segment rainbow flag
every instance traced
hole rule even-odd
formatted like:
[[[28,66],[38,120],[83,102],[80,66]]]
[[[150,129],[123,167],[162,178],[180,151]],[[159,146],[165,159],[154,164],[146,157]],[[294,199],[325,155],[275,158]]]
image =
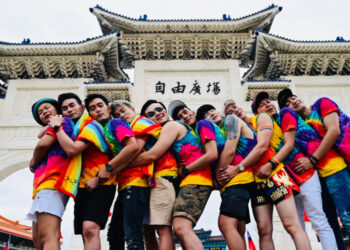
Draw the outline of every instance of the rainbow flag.
[[[86,114],[84,114],[77,123],[74,128],[74,137],[75,141],[83,139],[92,143],[104,153],[109,153],[109,148],[106,140],[103,133],[103,127],[96,121]],[[64,168],[55,186],[56,189],[74,198],[74,200],[78,189],[80,177],[82,166],[82,155],[80,154],[70,158],[66,163]]]

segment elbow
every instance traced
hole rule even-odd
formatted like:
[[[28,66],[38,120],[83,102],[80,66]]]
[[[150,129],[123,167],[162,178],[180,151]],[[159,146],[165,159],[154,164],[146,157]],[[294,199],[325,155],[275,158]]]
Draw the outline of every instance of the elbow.
[[[218,159],[218,153],[211,153],[213,154],[209,154],[208,157],[208,161],[211,163]]]
[[[70,151],[66,151],[66,153],[68,157],[72,157],[76,155],[76,153],[72,150],[68,150]]]
[[[257,153],[260,158],[268,151],[269,147],[269,145],[260,145],[259,147],[258,145],[257,152]]]

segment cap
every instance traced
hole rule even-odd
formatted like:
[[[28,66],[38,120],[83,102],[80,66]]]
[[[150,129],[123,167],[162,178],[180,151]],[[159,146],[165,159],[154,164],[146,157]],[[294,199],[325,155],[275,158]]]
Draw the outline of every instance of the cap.
[[[226,115],[225,111],[228,105],[233,104],[236,102],[232,99],[227,99],[224,103],[222,108],[222,112],[226,117]]]
[[[285,107],[289,97],[294,96],[295,96],[289,88],[286,88],[284,89],[278,93],[278,97],[277,98],[279,107],[281,110],[284,106]]]
[[[270,98],[268,93],[264,91],[258,93],[257,94],[254,99],[254,100],[251,105],[252,112],[255,114],[257,113],[257,109],[261,101],[265,99],[269,99]]]
[[[180,100],[175,100],[171,102],[168,107],[168,112],[173,119],[176,120],[178,112],[179,112],[181,108],[186,107],[188,106],[182,101]]]
[[[215,111],[215,107],[209,104],[205,104],[201,106],[197,109],[196,114],[196,120],[199,121],[203,119],[206,119],[204,118],[206,113],[210,110],[214,109]]]
[[[54,99],[50,98],[44,98],[35,102],[32,106],[32,112],[33,116],[37,123],[38,123],[43,126],[47,125],[43,123],[40,118],[38,114],[38,110],[39,106],[43,103],[49,103],[53,105],[59,113],[59,111],[60,111],[58,102]]]

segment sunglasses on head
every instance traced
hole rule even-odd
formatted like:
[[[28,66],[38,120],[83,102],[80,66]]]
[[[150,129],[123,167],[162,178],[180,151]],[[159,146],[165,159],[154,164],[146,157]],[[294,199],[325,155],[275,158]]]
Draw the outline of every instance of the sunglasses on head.
[[[149,118],[152,118],[155,114],[155,112],[159,112],[158,113],[163,111],[164,109],[163,107],[159,106],[157,107],[154,108],[156,109],[146,112],[148,113],[146,113]]]

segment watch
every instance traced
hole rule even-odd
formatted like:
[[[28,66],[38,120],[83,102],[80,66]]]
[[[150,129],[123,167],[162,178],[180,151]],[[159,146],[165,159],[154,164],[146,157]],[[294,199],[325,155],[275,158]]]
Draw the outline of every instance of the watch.
[[[112,172],[113,170],[113,168],[108,162],[105,166],[107,172]]]
[[[57,133],[61,127],[61,125],[55,125],[53,128],[54,132]]]
[[[239,163],[238,166],[240,172],[244,171],[245,169],[246,168],[242,165],[244,164]]]
[[[188,175],[189,175],[190,172],[189,171],[186,167],[187,166],[183,166],[181,169],[181,172],[184,177]]]

